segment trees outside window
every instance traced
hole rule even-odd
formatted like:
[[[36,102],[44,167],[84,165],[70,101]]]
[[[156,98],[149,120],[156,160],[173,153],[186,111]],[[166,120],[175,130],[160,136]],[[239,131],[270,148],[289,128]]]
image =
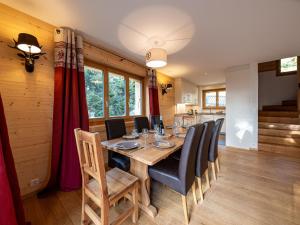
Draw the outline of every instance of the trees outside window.
[[[89,119],[98,119],[102,120],[111,117],[128,117],[142,115],[143,111],[143,78],[128,74],[105,67],[95,66],[89,64],[84,68],[85,76],[85,81],[86,93],[89,115]]]

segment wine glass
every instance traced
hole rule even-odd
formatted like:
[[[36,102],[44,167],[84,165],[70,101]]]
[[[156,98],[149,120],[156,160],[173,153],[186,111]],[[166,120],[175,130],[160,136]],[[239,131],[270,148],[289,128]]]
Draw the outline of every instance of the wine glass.
[[[147,141],[148,135],[149,132],[147,128],[143,128],[145,129],[142,129],[142,136],[144,137],[145,147],[147,145]]]
[[[179,132],[178,127],[178,123],[175,121],[173,125],[173,129],[172,132],[173,130],[173,135],[176,136],[178,136]]]

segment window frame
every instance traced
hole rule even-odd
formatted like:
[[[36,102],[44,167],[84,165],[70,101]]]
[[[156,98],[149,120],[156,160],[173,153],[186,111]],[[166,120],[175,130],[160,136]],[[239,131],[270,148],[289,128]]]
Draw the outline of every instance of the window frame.
[[[280,76],[293,75],[297,74],[299,69],[299,63],[300,65],[299,61],[300,57],[298,56],[293,56],[291,57],[285,57],[288,58],[292,58],[296,57],[297,59],[297,70],[293,71],[285,72],[281,72],[281,60],[280,58],[277,62],[277,76]],[[282,59],[284,59],[283,57]]]
[[[217,89],[212,89],[202,90],[202,108],[205,109],[215,109],[219,110],[220,109],[226,109],[226,105],[225,107],[221,106],[219,106],[219,92],[225,91],[226,93],[226,88],[219,88]],[[209,92],[216,92],[216,106],[214,107],[210,107],[206,105],[206,93],[208,93]]]
[[[90,125],[95,125],[104,124],[105,119],[120,118],[124,118],[126,122],[127,121],[133,121],[134,118],[140,116],[144,116],[145,114],[146,95],[145,78],[137,75],[131,74],[122,70],[118,69],[108,66],[104,65],[88,60],[86,60],[84,66],[87,66],[93,68],[98,69],[103,71],[104,79],[104,117],[102,118],[89,118]],[[109,72],[124,76],[125,80],[126,88],[126,115],[124,116],[109,116]],[[141,115],[137,115],[131,116],[129,114],[129,78],[135,79],[140,81],[142,85],[142,94],[141,98],[142,104],[141,111]]]

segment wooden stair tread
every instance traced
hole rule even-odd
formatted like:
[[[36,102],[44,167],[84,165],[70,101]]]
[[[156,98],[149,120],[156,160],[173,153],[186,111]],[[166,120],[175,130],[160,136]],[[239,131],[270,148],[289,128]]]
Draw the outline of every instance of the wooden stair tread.
[[[259,122],[258,125],[259,128],[269,129],[286,130],[290,130],[299,131],[300,129],[300,125],[289,124],[277,123],[261,122]]]
[[[259,112],[259,116],[272,117],[282,117],[295,118],[299,118],[299,112],[297,111],[264,111],[260,110]]]
[[[273,136],[259,135],[258,137],[258,141],[259,143],[263,143],[276,144],[284,146],[295,146],[300,147],[300,138],[295,138],[291,137],[285,138],[287,137],[279,137]]]
[[[300,131],[283,130],[272,129],[268,129],[260,128],[258,129],[258,133],[259,135],[270,136],[280,137],[291,138],[300,138]]]
[[[258,121],[261,122],[277,123],[288,124],[292,124],[299,125],[300,123],[300,119],[298,118],[283,117],[279,117],[263,116],[259,116]]]
[[[271,105],[269,106],[263,106],[263,111],[297,111],[297,106],[289,106],[275,105]]]

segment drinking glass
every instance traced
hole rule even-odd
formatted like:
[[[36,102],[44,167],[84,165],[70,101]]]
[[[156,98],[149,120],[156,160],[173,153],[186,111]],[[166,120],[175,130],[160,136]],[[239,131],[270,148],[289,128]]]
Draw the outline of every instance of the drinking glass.
[[[156,133],[159,133],[159,126],[156,124],[154,124],[154,129]]]
[[[137,137],[138,135],[138,130],[137,129],[133,129],[131,134],[133,134],[131,135]]]
[[[174,122],[173,127],[173,134],[174,136],[178,136],[179,133],[178,124],[177,122]]]
[[[147,141],[148,135],[149,132],[147,128],[143,128],[145,129],[142,129],[142,136],[144,137],[145,147],[147,145]]]

